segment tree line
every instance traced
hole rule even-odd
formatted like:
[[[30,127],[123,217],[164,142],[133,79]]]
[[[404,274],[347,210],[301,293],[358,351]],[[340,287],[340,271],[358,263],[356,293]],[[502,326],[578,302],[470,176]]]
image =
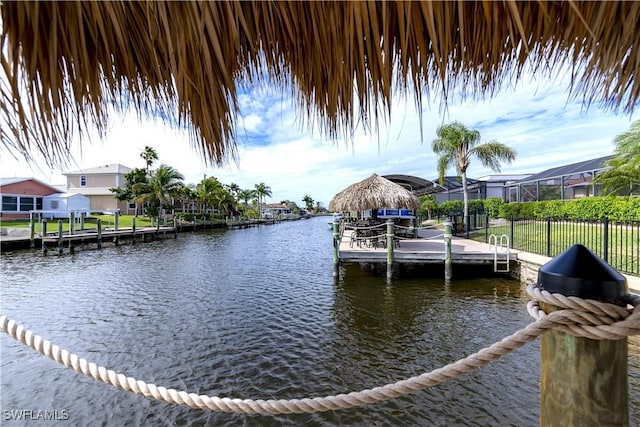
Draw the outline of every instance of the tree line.
[[[125,181],[124,186],[109,188],[116,199],[135,204],[135,215],[144,214],[156,219],[168,212],[190,215],[202,213],[212,213],[221,218],[232,217],[261,218],[263,206],[272,195],[271,187],[262,182],[249,189],[243,189],[235,183],[224,184],[215,177],[206,176],[197,184],[185,184],[183,175],[177,169],[165,164],[160,165],[155,169],[151,168],[158,159],[157,153],[152,147],[146,146],[140,155],[145,164],[144,168],[135,168],[124,175]],[[285,205],[294,213],[299,213],[301,209],[295,202],[285,200],[280,203]],[[314,210],[314,200],[306,194],[302,200],[307,211]],[[315,209],[322,209],[318,202]]]

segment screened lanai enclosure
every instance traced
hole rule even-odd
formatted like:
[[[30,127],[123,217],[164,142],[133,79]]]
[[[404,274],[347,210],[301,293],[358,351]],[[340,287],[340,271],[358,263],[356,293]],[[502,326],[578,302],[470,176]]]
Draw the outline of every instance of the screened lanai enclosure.
[[[604,195],[602,185],[594,183],[596,176],[607,169],[605,162],[612,156],[607,156],[549,169],[507,186],[508,202],[523,202],[553,200],[567,200],[585,197]]]

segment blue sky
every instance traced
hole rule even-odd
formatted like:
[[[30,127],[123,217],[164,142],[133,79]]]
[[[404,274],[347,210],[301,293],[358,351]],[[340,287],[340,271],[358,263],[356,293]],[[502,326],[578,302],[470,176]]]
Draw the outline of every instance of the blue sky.
[[[456,120],[480,131],[482,141],[497,140],[514,148],[518,153],[515,163],[502,167],[502,173],[536,173],[548,168],[612,154],[614,137],[627,130],[640,115],[616,114],[593,105],[586,111],[579,101],[568,101],[568,79],[536,80],[525,76],[519,84],[502,90],[491,99],[483,101],[451,101],[446,109],[441,108],[438,100],[423,106],[421,140],[420,119],[411,96],[393,102],[391,120],[368,132],[359,127],[350,139],[329,140],[318,131],[311,131],[304,116],[297,112],[288,92],[267,87],[243,92],[239,100],[241,108],[237,136],[238,162],[219,167],[207,166],[190,142],[186,131],[167,127],[159,120],[139,121],[134,112],[112,118],[111,128],[104,141],[95,137],[89,142],[75,143],[70,164],[66,167],[49,169],[42,160],[30,165],[22,160],[16,161],[5,148],[0,148],[0,168],[2,177],[31,176],[52,184],[64,184],[63,172],[113,163],[120,163],[130,167],[144,167],[140,154],[146,145],[152,146],[159,153],[159,163],[169,164],[184,174],[186,183],[198,183],[205,175],[217,177],[223,184],[235,183],[245,190],[262,181],[272,188],[270,203],[290,199],[301,205],[306,194],[326,205],[335,194],[351,184],[366,178],[372,174],[406,174],[432,179],[437,177],[436,159],[431,150],[431,142],[436,136],[436,129],[439,125]],[[471,165],[467,176],[476,178],[493,173],[475,161]]]

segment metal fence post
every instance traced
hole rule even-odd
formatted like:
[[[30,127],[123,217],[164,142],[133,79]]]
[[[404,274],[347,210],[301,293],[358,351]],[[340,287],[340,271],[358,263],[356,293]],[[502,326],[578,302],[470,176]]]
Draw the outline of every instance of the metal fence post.
[[[541,335],[540,348],[541,359],[540,370],[540,426],[551,426],[580,425],[587,426],[608,425],[629,426],[628,391],[628,338],[613,340],[596,340],[574,336],[560,330],[551,330]],[[539,269],[538,285],[548,292],[611,303],[625,306],[629,296],[625,278],[583,245],[577,243]],[[547,313],[561,309],[553,305],[541,303],[541,308]]]
[[[605,262],[608,262],[609,242],[609,222],[608,217],[604,217],[603,220],[603,258]]]
[[[488,243],[489,239],[489,218],[490,220],[489,214],[485,214],[485,242]]]
[[[515,220],[514,217],[511,217],[510,220],[510,235],[511,247],[514,248],[515,248],[514,229],[514,224]]]
[[[547,230],[546,234],[547,244],[547,256],[551,258],[551,218],[549,217],[548,216],[546,220],[547,224]]]

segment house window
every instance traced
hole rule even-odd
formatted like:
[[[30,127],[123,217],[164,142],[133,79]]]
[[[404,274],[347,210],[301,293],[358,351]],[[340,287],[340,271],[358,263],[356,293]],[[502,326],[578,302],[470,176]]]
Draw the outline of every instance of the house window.
[[[42,197],[37,197],[36,200],[36,209],[38,210],[42,210],[43,208],[43,201]]]
[[[51,209],[56,210],[59,208],[59,201],[57,200],[52,200],[51,203]]]
[[[86,187],[87,185],[87,179],[86,175],[81,175],[80,178],[80,186],[82,187]]]
[[[128,206],[129,209],[136,209],[137,205],[136,207],[136,203],[129,203]]]
[[[20,197],[19,206],[20,204],[20,211],[23,212],[27,212],[34,209],[34,198],[32,197]]]
[[[18,198],[15,196],[2,196],[2,211],[17,211],[18,209]]]

